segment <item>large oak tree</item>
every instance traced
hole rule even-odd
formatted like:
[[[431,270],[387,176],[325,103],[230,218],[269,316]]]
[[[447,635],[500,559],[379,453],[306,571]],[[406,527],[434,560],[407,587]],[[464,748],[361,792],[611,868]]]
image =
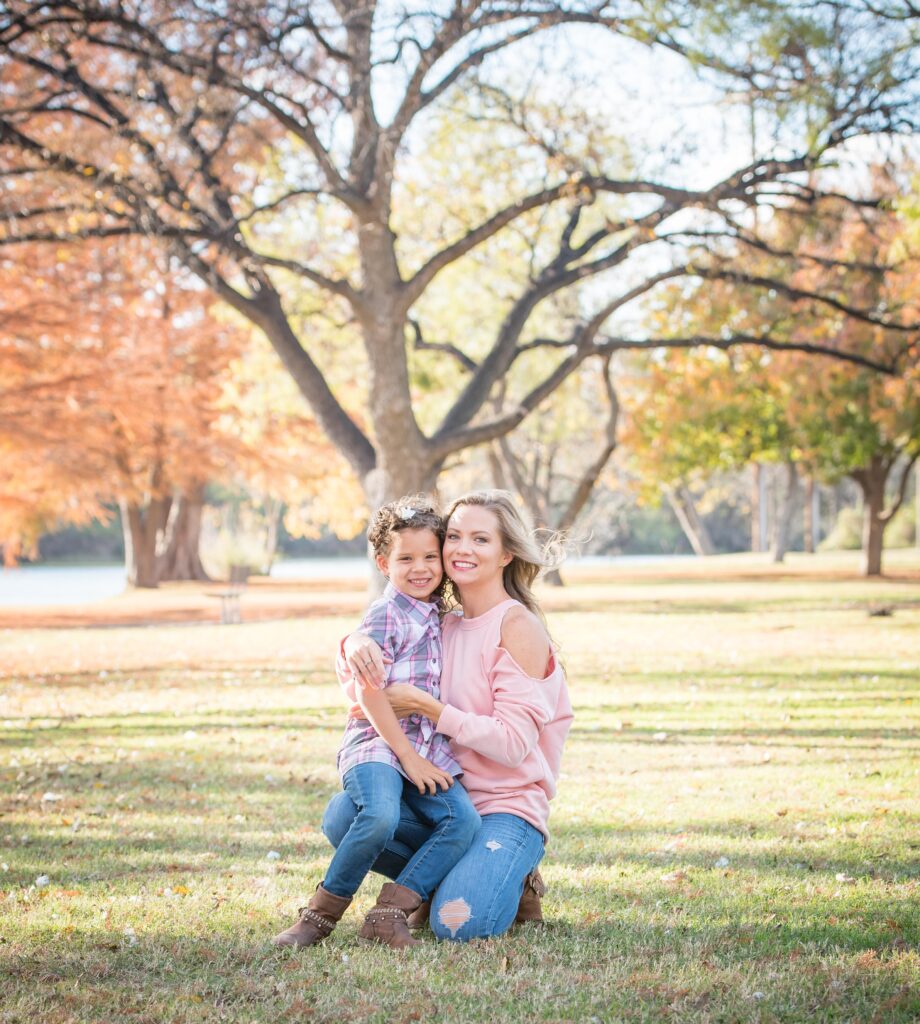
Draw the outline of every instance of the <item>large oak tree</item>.
[[[623,315],[665,281],[730,274],[724,263],[689,256],[688,242],[730,236],[744,246],[762,245],[751,210],[797,198],[818,207],[824,198],[806,176],[855,137],[912,129],[916,23],[857,4],[758,2],[743,5],[526,0],[447,0],[418,9],[400,4],[336,0],[296,5],[270,0],[131,2],[108,0],[10,0],[0,18],[0,174],[0,241],[7,244],[141,234],[167,240],[180,260],[268,337],[324,429],[362,481],[370,503],[432,485],[448,456],[506,435],[587,359],[632,347],[756,344],[788,348],[789,341],[722,331],[715,337],[659,338],[625,330]],[[562,102],[556,120],[530,116],[530,102],[542,81],[532,68],[540,39],[571,52],[570,70],[582,50],[603,47],[628,70],[630,46],[682,59],[712,86],[753,103],[775,131],[761,134],[760,151],[728,173],[630,172],[589,140],[605,136],[611,116],[600,106],[569,121]],[[509,288],[503,315],[471,373],[462,376],[435,426],[423,430],[412,406],[412,324],[436,280],[452,266],[518,232],[529,232],[531,260],[519,284]],[[431,112],[462,95],[473,106],[468,123],[493,122],[496,141],[512,155],[502,182],[479,181],[471,193],[445,196],[437,181],[409,182]],[[322,294],[324,312],[358,328],[367,376],[349,346],[318,345],[309,320],[292,314],[304,287]],[[516,394],[508,382],[517,359],[538,345],[557,357],[540,380]],[[534,329],[542,306],[568,295],[566,329],[548,338]],[[366,411],[345,401],[339,386],[342,359],[366,390]],[[411,226],[433,218],[444,224],[443,238],[423,252]],[[515,399],[496,414],[493,403],[498,387]],[[843,355],[834,345],[801,345],[802,350]],[[440,338],[438,343],[462,352],[465,338]],[[884,310],[866,309],[868,318],[885,321]]]

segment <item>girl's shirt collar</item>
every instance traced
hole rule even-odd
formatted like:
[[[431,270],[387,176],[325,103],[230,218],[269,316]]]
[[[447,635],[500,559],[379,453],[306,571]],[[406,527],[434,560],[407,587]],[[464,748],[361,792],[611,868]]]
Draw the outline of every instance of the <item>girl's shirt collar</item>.
[[[399,591],[393,584],[388,582],[383,595],[385,599],[394,603],[416,621],[423,624],[433,617],[438,617],[441,609],[439,602],[428,602],[418,600]]]

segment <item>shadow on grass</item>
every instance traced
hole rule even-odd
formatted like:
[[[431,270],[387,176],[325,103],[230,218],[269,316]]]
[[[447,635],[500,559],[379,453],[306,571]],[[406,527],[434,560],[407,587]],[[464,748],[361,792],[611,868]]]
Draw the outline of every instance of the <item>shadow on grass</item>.
[[[0,674],[0,684],[18,683],[30,686],[45,686],[63,689],[91,688],[102,693],[118,690],[129,693],[135,684],[139,689],[167,686],[180,677],[182,690],[204,687],[219,692],[224,687],[230,688],[243,687],[248,683],[259,687],[322,686],[337,688],[335,676],[324,659],[321,667],[313,668],[294,667],[267,663],[263,665],[248,663],[242,668],[235,662],[208,660],[199,664],[157,664],[104,670],[104,676],[97,671],[54,672],[46,675],[36,674],[31,677]]]
[[[632,825],[621,823],[570,823],[560,816],[554,821],[553,862],[577,868],[616,868],[630,865],[666,876],[685,871],[688,877],[672,879],[687,884],[708,884],[723,878],[736,879],[735,885],[748,885],[752,876],[768,876],[785,885],[800,886],[803,882],[820,883],[839,891],[859,880],[873,879],[893,883],[913,882],[920,879],[920,862],[913,844],[900,842],[898,853],[893,853],[889,835],[876,842],[871,835],[789,836],[789,826],[775,821],[753,824],[746,819],[687,824],[677,833],[666,824]],[[920,814],[904,812],[896,820],[898,831],[908,836],[920,834]],[[765,845],[762,851],[736,848],[738,843]],[[717,859],[726,852],[731,855],[724,867],[717,866]],[[677,836],[681,845],[667,849]],[[920,919],[920,903],[914,907]]]

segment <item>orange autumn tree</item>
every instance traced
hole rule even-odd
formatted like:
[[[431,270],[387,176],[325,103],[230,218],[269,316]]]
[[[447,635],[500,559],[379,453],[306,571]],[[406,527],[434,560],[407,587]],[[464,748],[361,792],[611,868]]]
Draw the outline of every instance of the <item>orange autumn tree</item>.
[[[285,457],[267,437],[247,438],[227,426],[234,416],[225,399],[228,370],[246,346],[248,334],[212,315],[213,297],[148,242],[134,241],[30,250],[28,261],[4,261],[4,295],[21,297],[0,307],[4,368],[22,367],[6,398],[0,429],[0,444],[18,469],[8,491],[5,539],[8,555],[51,523],[104,514],[104,502],[117,501],[122,514],[129,582],[137,586],[156,586],[161,578],[204,576],[196,546],[205,483],[245,469],[285,464]],[[46,310],[41,296],[54,295]]]
[[[0,545],[5,563],[10,566],[23,554],[34,554],[39,535],[55,523],[85,523],[105,514],[104,493],[98,486],[97,472],[87,459],[74,459],[74,442],[81,432],[80,408],[75,395],[98,386],[103,368],[97,359],[88,358],[81,342],[88,329],[84,305],[73,302],[51,285],[59,264],[66,267],[67,255],[62,249],[50,264],[46,252],[30,247],[0,262],[0,456],[4,472],[0,478]]]

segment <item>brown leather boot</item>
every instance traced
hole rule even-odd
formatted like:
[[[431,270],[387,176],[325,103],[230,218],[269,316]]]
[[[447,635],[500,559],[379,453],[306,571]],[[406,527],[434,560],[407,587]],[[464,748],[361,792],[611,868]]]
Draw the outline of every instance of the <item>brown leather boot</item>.
[[[407,916],[407,924],[410,930],[416,930],[422,928],[430,919],[431,899],[421,902],[418,908]]]
[[[274,937],[272,941],[275,946],[292,946],[298,949],[305,946],[311,946],[321,941],[330,934],[352,901],[350,897],[339,897],[326,890],[319,884],[307,907],[300,908],[298,921],[291,927]]]
[[[538,869],[525,877],[523,890],[514,924],[530,923],[543,924],[541,900],[547,889]]]
[[[400,949],[420,944],[419,940],[412,938],[407,923],[407,915],[416,910],[422,902],[422,897],[410,889],[395,883],[385,883],[380,892],[376,905],[368,912],[359,933],[361,938],[386,944],[393,948]]]

